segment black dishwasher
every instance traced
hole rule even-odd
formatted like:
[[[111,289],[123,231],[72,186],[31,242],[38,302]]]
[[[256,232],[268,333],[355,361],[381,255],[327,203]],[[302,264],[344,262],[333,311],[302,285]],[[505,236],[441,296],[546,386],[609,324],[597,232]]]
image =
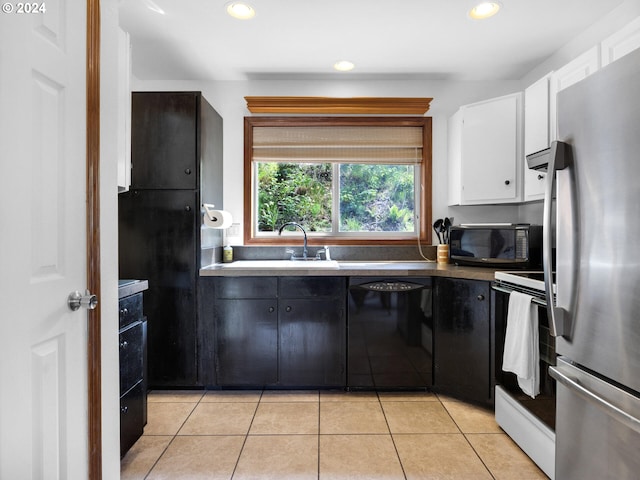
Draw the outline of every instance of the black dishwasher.
[[[433,359],[432,283],[430,278],[395,278],[351,277],[349,282],[348,309],[348,340],[347,385],[350,390],[392,390],[396,389],[423,390],[431,387],[433,375]]]

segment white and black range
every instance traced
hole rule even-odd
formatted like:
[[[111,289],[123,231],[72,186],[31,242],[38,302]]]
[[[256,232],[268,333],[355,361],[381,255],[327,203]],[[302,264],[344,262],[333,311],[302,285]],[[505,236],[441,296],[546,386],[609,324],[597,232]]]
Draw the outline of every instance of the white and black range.
[[[556,342],[550,331],[547,313],[547,303],[542,271],[500,271],[495,273],[495,281],[492,286],[494,293],[494,301],[496,356],[495,417],[501,427],[536,463],[550,478],[554,478],[555,457],[556,381],[550,376],[549,367],[556,365]],[[540,393],[533,398],[521,390],[515,373],[502,371],[502,365],[509,300],[512,292],[520,292],[531,296],[533,306],[537,307],[538,321],[540,380]]]

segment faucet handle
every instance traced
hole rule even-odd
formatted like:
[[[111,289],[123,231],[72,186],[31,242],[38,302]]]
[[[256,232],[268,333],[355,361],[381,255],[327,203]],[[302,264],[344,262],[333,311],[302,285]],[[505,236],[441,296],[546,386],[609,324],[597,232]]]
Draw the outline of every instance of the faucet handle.
[[[329,247],[328,246],[324,246],[323,248],[317,250],[316,254],[316,258],[320,259],[321,258],[321,254],[324,254],[325,258],[325,260],[329,261],[331,260]]]

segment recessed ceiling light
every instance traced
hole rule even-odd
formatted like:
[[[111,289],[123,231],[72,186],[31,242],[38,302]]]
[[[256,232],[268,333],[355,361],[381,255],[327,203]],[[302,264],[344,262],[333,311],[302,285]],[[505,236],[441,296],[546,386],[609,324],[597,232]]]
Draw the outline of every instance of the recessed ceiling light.
[[[143,0],[143,2],[147,7],[150,10],[156,13],[163,15],[165,15],[165,11],[159,7],[156,3],[153,2],[153,0]]]
[[[500,3],[496,2],[484,2],[477,5],[469,12],[469,16],[474,19],[485,19],[490,17],[494,15],[499,11],[501,7]]]
[[[227,13],[233,17],[239,19],[249,19],[255,17],[255,11],[253,7],[247,4],[238,2],[234,2],[227,5]]]
[[[348,71],[352,70],[355,66],[352,62],[344,60],[336,62],[333,66],[333,68],[338,71]]]

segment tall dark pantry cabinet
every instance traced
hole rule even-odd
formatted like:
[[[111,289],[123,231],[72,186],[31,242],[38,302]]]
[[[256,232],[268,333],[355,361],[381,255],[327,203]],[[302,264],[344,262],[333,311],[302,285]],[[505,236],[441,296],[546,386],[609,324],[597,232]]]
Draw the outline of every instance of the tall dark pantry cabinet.
[[[202,228],[201,204],[207,202],[222,208],[222,119],[199,92],[133,92],[132,97],[132,178],[130,190],[119,195],[119,262],[120,278],[148,278],[149,289],[145,292],[145,313],[148,318],[148,385],[152,388],[194,387],[203,385],[198,363],[198,286],[199,268],[219,254],[222,238],[220,231]]]

